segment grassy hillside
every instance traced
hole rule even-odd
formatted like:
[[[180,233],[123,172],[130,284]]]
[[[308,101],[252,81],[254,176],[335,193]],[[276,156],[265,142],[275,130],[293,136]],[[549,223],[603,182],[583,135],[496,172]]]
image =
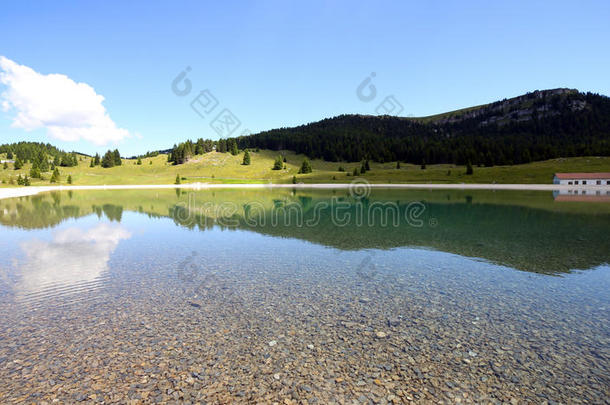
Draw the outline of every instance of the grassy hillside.
[[[297,174],[305,155],[297,155],[292,152],[282,151],[287,160],[285,170],[271,170],[278,152],[263,150],[259,152],[251,152],[251,166],[242,166],[243,152],[235,156],[228,153],[218,153],[214,152],[195,156],[185,164],[175,166],[167,163],[167,155],[142,159],[142,165],[137,165],[135,160],[123,160],[122,166],[111,168],[89,167],[90,157],[79,156],[79,166],[59,168],[61,175],[60,184],[66,184],[67,176],[72,176],[73,184],[80,185],[149,184],[174,184],[177,175],[183,178],[182,183],[290,183],[295,175],[298,182],[309,183],[347,183],[355,178],[351,175],[355,168],[360,168],[360,163],[338,163],[316,160],[312,160],[313,173],[302,175]],[[400,169],[396,169],[396,162],[382,163],[370,162],[371,170],[361,177],[373,183],[534,183],[547,184],[552,182],[553,173],[558,172],[603,171],[610,172],[610,157],[579,157],[575,158],[564,158],[513,166],[474,167],[474,175],[466,175],[466,167],[446,164],[428,165],[424,171],[418,165],[402,164]],[[14,170],[11,163],[7,169],[0,168],[0,179],[3,187],[15,186],[9,184],[11,177],[14,181],[17,176],[28,174],[32,164],[27,164],[20,170]],[[43,173],[43,180],[32,179],[32,185],[50,185],[51,172]],[[340,165],[347,171],[343,172],[338,170]],[[0,159],[6,159],[5,155],[0,155]]]

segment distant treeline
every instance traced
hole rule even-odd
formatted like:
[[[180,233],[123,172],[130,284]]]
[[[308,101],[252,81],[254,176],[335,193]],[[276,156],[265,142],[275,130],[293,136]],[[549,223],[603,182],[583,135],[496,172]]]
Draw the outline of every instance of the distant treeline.
[[[237,143],[235,139],[227,139],[229,140],[222,139],[215,141],[208,139],[201,139],[201,138],[196,141],[189,140],[174,146],[168,156],[168,162],[172,162],[174,165],[185,163],[192,155],[201,155],[215,150],[222,153],[229,152],[236,156],[239,152]]]
[[[277,150],[284,149],[329,161],[358,161],[369,159],[380,162],[400,161],[418,164],[429,163],[479,164],[488,166],[518,164],[560,157],[587,156],[610,156],[610,98],[596,94],[572,92],[557,94],[550,92],[534,92],[521,97],[516,101],[504,100],[487,106],[478,113],[466,113],[453,119],[432,121],[386,116],[344,115],[297,127],[276,129],[225,141],[236,142],[239,149],[254,148]]]
[[[16,168],[20,168],[24,164],[30,162],[36,166],[41,166],[42,171],[47,171],[43,169],[48,168],[50,163],[55,166],[70,167],[75,166],[79,163],[75,152],[67,152],[60,150],[53,145],[34,142],[17,142],[19,143],[6,144],[0,145],[0,154],[6,153],[9,160],[14,160]]]

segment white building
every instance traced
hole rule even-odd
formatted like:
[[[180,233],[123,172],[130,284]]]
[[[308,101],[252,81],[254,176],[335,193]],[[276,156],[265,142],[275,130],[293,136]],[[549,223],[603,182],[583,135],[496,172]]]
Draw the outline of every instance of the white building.
[[[588,186],[610,186],[610,173],[606,172],[600,173],[555,173],[553,183],[561,185]]]

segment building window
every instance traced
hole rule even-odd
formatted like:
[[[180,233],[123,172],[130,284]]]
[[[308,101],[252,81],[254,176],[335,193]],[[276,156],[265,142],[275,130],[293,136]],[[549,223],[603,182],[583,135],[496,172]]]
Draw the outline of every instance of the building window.
[[[601,180],[597,180],[596,184],[599,185],[601,185]]]
[[[585,181],[584,179],[582,182],[583,185],[586,185],[587,183],[586,179]]]
[[[610,185],[610,180],[607,180],[606,184],[609,185]]]
[[[568,185],[572,185],[574,183],[572,181],[568,181]]]
[[[596,195],[600,195],[601,193],[598,189],[596,192]]]
[[[584,195],[586,192],[586,190],[582,190],[581,193],[582,194]]]
[[[579,181],[575,181],[574,184],[577,185],[579,184]]]

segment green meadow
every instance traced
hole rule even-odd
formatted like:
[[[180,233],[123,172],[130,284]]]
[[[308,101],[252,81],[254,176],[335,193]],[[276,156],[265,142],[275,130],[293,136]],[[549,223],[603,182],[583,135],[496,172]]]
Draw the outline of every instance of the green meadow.
[[[310,161],[314,172],[306,174],[298,173],[305,156],[286,151],[262,150],[258,152],[251,151],[251,165],[242,165],[243,151],[237,155],[213,152],[194,156],[185,164],[173,165],[167,162],[167,155],[161,155],[151,158],[144,158],[140,166],[135,159],[123,159],[121,166],[110,168],[90,167],[90,157],[80,155],[77,167],[60,167],[60,184],[66,184],[69,175],[74,185],[163,184],[174,184],[177,176],[181,178],[181,183],[291,183],[295,176],[298,183],[348,183],[354,179],[354,169],[360,170],[362,163],[331,162],[319,160]],[[370,170],[357,176],[373,183],[446,183],[450,184],[469,183],[494,183],[551,184],[554,172],[610,172],[610,157],[576,157],[563,158],[512,166],[474,167],[473,175],[466,175],[466,167],[448,164],[428,165],[424,170],[418,165],[402,163],[397,169],[397,162],[378,163],[370,161]],[[27,162],[22,169],[16,171],[10,163],[6,169],[0,167],[0,179],[3,187],[15,187],[17,176],[29,175],[31,164]],[[51,172],[45,172],[42,179],[31,179],[31,186],[50,185]],[[283,170],[272,170],[274,161],[280,153],[286,160]],[[3,160],[7,157],[0,155]]]

